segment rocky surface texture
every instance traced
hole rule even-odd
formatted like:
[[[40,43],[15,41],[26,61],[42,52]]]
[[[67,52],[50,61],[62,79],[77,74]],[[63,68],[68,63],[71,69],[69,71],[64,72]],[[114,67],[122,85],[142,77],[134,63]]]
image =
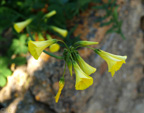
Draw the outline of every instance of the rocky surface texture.
[[[26,66],[17,67],[12,76],[8,78],[8,82],[7,86],[0,90],[0,100],[1,106],[5,107],[4,111],[0,111],[0,113],[6,112],[11,113],[143,113],[144,111],[144,46],[144,24],[142,25],[144,22],[144,5],[142,4],[142,0],[122,0],[122,6],[120,10],[120,17],[123,21],[123,25],[122,29],[125,36],[127,40],[123,40],[118,34],[111,34],[104,36],[107,27],[97,28],[93,20],[97,18],[92,14],[96,14],[92,10],[85,14],[81,15],[82,22],[78,27],[76,31],[82,34],[82,38],[89,40],[94,40],[100,42],[100,44],[96,46],[108,52],[119,55],[127,55],[127,59],[126,62],[118,72],[116,72],[115,76],[112,78],[110,73],[106,72],[108,71],[106,62],[93,52],[83,48],[79,50],[85,61],[91,65],[97,68],[97,72],[91,75],[94,79],[94,84],[86,90],[82,91],[76,91],[74,86],[75,84],[75,74],[71,77],[68,70],[66,72],[65,81],[65,86],[63,90],[58,104],[55,103],[54,98],[58,90],[58,82],[63,73],[64,63],[63,61],[57,60],[51,57],[50,58],[43,53],[38,61],[34,60],[32,57],[28,57],[28,62]]]

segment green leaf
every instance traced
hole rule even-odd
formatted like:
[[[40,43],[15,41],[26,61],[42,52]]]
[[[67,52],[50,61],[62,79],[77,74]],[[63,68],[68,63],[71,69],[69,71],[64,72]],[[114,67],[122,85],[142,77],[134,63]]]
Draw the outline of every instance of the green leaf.
[[[64,4],[68,2],[70,0],[60,0],[62,4]]]
[[[4,87],[6,84],[7,83],[7,79],[3,76],[0,75],[0,87]]]
[[[3,67],[7,67],[9,62],[9,59],[6,57],[0,56],[0,68]]]
[[[91,8],[96,9],[106,9],[104,8],[106,7],[102,6],[98,5],[100,6],[94,6]]]
[[[1,35],[0,37],[0,41],[6,41],[6,38],[2,37]]]
[[[3,67],[5,68],[1,68],[0,71],[0,75],[2,75],[6,77],[11,75],[12,73],[10,69]]]
[[[7,28],[12,25],[15,20],[19,17],[18,14],[15,14],[17,13],[12,10],[8,8],[4,7],[0,7],[0,21],[1,19],[0,23],[0,27],[1,31]]]
[[[13,39],[13,41],[11,46],[11,50],[14,51],[15,54],[19,54],[24,53],[25,55],[28,51],[28,49],[26,45],[26,37],[27,39],[26,35],[21,35],[19,39]]]
[[[80,7],[84,6],[84,5],[89,3],[91,0],[78,0],[78,3]]]
[[[103,23],[100,24],[101,27],[111,25],[109,24],[113,24],[112,23],[111,19],[110,21]]]
[[[108,34],[113,32],[117,32],[116,31],[117,26],[113,26],[105,33]]]
[[[126,38],[122,32],[120,32],[121,37],[125,40]]]
[[[118,10],[117,12],[118,8],[119,7],[116,7],[113,12],[113,16],[115,20],[118,20]]]
[[[17,57],[11,61],[11,63],[15,63],[17,65],[22,65],[27,63],[25,62],[27,62],[25,57]]]
[[[71,29],[68,34],[68,35],[64,40],[68,46],[70,46],[74,44],[75,42],[80,41],[80,35],[76,36],[77,37],[69,38],[73,35],[72,34],[76,29],[78,25],[76,25],[72,28]]]

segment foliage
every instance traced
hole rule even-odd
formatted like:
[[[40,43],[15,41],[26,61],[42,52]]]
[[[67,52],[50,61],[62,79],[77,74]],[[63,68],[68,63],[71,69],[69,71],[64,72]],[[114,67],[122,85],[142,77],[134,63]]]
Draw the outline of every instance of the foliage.
[[[7,57],[0,57],[0,87],[6,86],[5,85],[7,80],[7,76],[11,75],[12,72],[11,71],[7,66],[8,62],[9,61]]]
[[[12,44],[10,48],[13,52],[15,54],[19,54],[24,53],[25,55],[28,51],[26,44],[25,46],[26,38],[27,38],[26,35],[22,35],[18,38],[20,39],[13,39]]]
[[[100,0],[101,1],[94,1],[97,3],[102,4],[100,5],[95,6],[92,8],[99,10],[104,10],[106,13],[104,16],[100,17],[95,21],[97,22],[101,22],[101,26],[100,24],[101,27],[105,26],[112,25],[108,31],[107,32],[107,33],[111,33],[114,32],[120,34],[123,39],[125,39],[125,36],[123,34],[121,29],[122,25],[122,21],[119,20],[118,11],[117,12],[118,8],[118,5],[116,3],[117,0],[108,0],[108,1],[106,4],[105,2]],[[104,21],[109,18],[110,18],[108,21]]]

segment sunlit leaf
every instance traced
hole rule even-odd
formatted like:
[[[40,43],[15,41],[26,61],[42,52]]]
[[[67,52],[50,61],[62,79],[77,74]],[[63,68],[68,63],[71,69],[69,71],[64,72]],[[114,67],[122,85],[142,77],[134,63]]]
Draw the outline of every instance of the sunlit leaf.
[[[6,77],[11,75],[12,73],[10,69],[6,68],[1,68],[0,71],[0,75],[2,75]]]
[[[7,81],[7,79],[3,76],[0,74],[0,87],[4,87],[6,85]]]

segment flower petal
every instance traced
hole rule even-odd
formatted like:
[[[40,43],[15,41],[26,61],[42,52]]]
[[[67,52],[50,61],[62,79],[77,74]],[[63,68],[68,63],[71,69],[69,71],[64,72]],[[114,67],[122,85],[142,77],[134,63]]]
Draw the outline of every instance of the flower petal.
[[[77,60],[79,64],[81,69],[88,75],[90,75],[96,71],[96,68],[93,67],[86,63],[80,56],[80,55],[75,56],[77,57]]]

